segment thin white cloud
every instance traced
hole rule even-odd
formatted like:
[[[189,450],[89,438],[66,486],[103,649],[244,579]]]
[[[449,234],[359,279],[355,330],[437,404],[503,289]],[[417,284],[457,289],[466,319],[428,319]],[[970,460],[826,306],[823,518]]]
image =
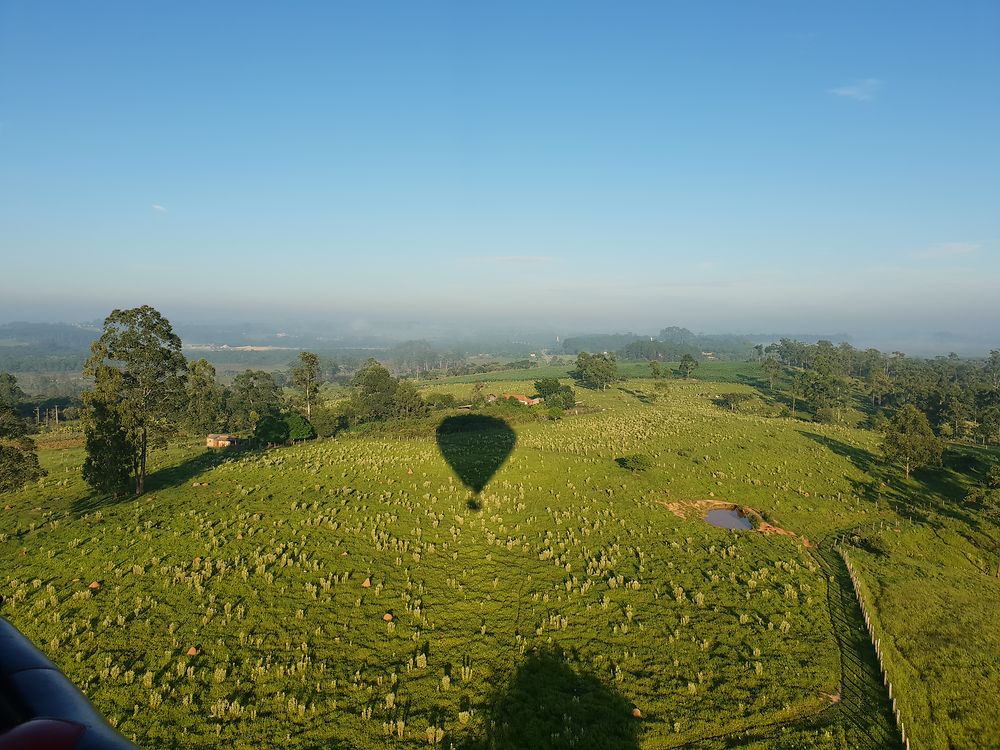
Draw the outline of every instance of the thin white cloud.
[[[920,259],[943,259],[975,253],[980,250],[982,246],[980,243],[968,242],[951,242],[949,243],[942,243],[917,253],[913,256]]]
[[[875,78],[869,78],[857,82],[829,89],[828,93],[840,97],[852,99],[857,101],[868,102],[876,99],[882,86],[882,81]]]
[[[152,210],[158,213],[167,213],[167,209],[163,206],[155,203],[151,205]]]

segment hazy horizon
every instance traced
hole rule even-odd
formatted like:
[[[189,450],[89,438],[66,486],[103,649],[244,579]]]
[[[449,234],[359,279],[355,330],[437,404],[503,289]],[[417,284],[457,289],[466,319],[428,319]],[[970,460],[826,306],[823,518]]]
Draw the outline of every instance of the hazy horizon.
[[[328,318],[249,318],[227,321],[172,316],[169,311],[163,311],[187,346],[222,345],[287,345],[293,349],[328,349],[374,346],[390,347],[406,341],[423,340],[445,347],[456,343],[520,342],[543,348],[573,336],[609,334],[632,334],[638,337],[656,337],[666,326],[681,326],[698,335],[725,335],[740,336],[757,343],[773,342],[784,337],[810,342],[825,339],[838,343],[846,342],[859,349],[874,347],[884,352],[901,351],[910,356],[925,357],[956,353],[963,357],[982,358],[1000,346],[995,337],[936,330],[913,332],[866,330],[858,331],[823,329],[777,328],[772,330],[708,329],[675,321],[665,321],[653,326],[613,327],[570,325],[562,327],[505,325],[500,323],[480,324],[452,320],[428,321],[356,317]],[[45,319],[0,319],[0,327],[18,323],[42,323],[72,325],[100,329],[104,314],[90,318],[71,320]],[[292,342],[282,342],[287,336]]]
[[[861,341],[907,342],[950,331],[955,340],[1000,345],[1000,5],[991,2],[814,6],[777,2],[760,5],[637,3],[615,7],[594,3],[430,5],[255,7],[232,3],[181,6],[5,4],[0,9],[0,231],[5,266],[0,281],[0,320],[100,320],[112,309],[151,303],[173,321],[326,321],[350,331],[420,328],[654,332],[671,323],[699,332],[842,331]]]

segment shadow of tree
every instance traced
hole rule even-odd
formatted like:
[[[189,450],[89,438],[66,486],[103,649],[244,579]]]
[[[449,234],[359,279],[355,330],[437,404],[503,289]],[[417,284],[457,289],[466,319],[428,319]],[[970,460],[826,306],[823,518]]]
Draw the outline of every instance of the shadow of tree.
[[[550,647],[530,654],[518,668],[509,684],[498,692],[488,706],[487,737],[462,743],[463,750],[534,750],[564,748],[579,750],[638,750],[641,718],[632,717],[633,705],[596,677],[572,663],[570,655],[557,647]]]
[[[657,399],[656,395],[639,390],[631,389],[624,386],[619,386],[618,388],[621,392],[634,397],[642,403],[649,404],[655,403]]]
[[[846,458],[859,469],[875,478],[876,474],[884,473],[885,465],[881,460],[876,459],[875,455],[867,450],[824,435],[805,430],[799,430],[800,434],[839,455]]]
[[[736,378],[738,382],[752,387],[758,390],[762,396],[773,393],[769,386],[770,384],[768,378],[764,376],[759,376],[743,373],[738,373]]]
[[[782,387],[783,383],[781,378],[776,379],[774,388],[772,389],[768,378],[763,375],[759,377],[741,373],[736,375],[736,382],[753,388],[764,403],[774,406],[785,406],[790,412],[792,407],[792,399]],[[799,412],[804,411],[804,405],[800,399],[796,405]]]
[[[465,414],[445,418],[439,425],[436,432],[437,445],[442,455],[463,484],[478,495],[496,472],[506,461],[516,445],[516,434],[507,422],[496,417],[479,414]]]
[[[245,455],[253,449],[246,448],[230,448],[228,449],[207,449],[184,460],[177,464],[163,467],[151,472],[146,479],[146,495],[169,488],[186,484],[195,477],[225,462]],[[74,513],[85,513],[135,500],[136,496],[129,491],[116,497],[108,495],[92,495],[74,502],[71,508]]]
[[[965,524],[971,529],[980,530],[980,519],[965,506],[968,483],[974,472],[962,470],[970,465],[970,458],[965,447],[951,446],[946,450],[941,466],[923,468],[913,472],[909,481],[903,478],[900,471],[872,452],[827,436],[807,431],[799,431],[802,435],[850,461],[856,467],[870,477],[870,481],[851,480],[855,494],[870,500],[885,502],[896,512],[932,526],[938,526],[934,515],[947,517]]]

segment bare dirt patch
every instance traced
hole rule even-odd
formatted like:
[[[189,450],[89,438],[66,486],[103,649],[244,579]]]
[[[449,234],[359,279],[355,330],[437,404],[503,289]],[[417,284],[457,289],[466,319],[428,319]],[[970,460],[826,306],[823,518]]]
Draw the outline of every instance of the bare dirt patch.
[[[714,500],[696,500],[672,501],[658,500],[657,503],[663,506],[680,518],[685,519],[693,514],[702,515],[706,512],[713,509],[734,509],[739,507],[731,503],[722,502]]]
[[[84,435],[80,434],[73,434],[64,436],[32,436],[39,450],[59,450],[83,447],[85,443]]]
[[[771,524],[762,520],[756,528],[756,530],[764,534],[787,536],[799,539],[806,548],[815,546],[804,536],[799,537],[793,532]]]
[[[735,510],[752,520],[754,530],[766,535],[776,535],[797,538],[806,548],[815,546],[804,536],[800,537],[793,532],[765,521],[757,510],[725,501],[702,499],[694,500],[671,501],[661,500],[655,501],[680,518],[687,519],[693,515],[703,517],[708,511],[716,509],[726,509]]]

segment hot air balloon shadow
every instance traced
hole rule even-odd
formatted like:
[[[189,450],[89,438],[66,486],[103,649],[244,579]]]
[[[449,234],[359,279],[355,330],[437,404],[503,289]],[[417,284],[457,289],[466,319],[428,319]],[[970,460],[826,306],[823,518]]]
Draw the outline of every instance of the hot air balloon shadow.
[[[473,414],[447,417],[441,422],[436,431],[437,446],[445,460],[463,484],[478,496],[499,468],[506,462],[516,443],[516,433],[504,420],[495,417]],[[477,508],[479,504],[472,500],[469,507]]]

